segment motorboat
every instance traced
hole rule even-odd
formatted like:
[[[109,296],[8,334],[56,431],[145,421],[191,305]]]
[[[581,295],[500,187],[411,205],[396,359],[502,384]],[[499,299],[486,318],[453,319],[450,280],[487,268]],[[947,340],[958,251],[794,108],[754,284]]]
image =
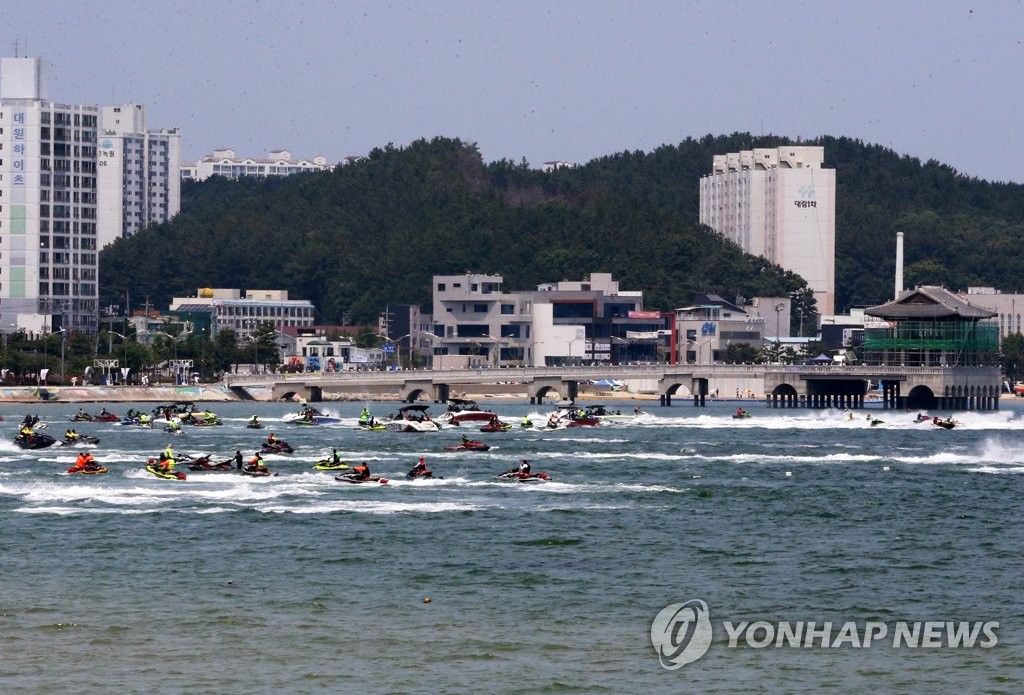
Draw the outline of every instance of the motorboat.
[[[595,417],[602,420],[617,421],[631,420],[635,418],[636,412],[622,413],[620,409],[611,410],[600,404],[592,404],[584,407],[585,414],[589,417]]]
[[[568,427],[597,426],[600,422],[600,417],[589,413],[584,409],[571,404],[565,405],[560,404],[553,413],[548,417],[547,429],[556,429],[564,427]]]
[[[448,403],[448,409],[436,418],[441,424],[458,425],[469,422],[473,423],[480,422],[486,423],[497,417],[492,411],[481,409],[478,403],[471,399],[449,398]]]
[[[397,432],[434,432],[440,430],[439,426],[431,417],[427,411],[430,406],[415,404],[402,407],[394,417],[385,423],[389,430]]]

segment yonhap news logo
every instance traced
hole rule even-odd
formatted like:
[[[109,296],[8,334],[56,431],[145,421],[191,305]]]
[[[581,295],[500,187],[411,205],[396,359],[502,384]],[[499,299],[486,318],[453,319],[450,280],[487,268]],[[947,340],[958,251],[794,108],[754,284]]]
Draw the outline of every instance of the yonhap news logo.
[[[660,611],[653,621],[651,628],[651,641],[658,653],[662,667],[673,670],[698,659],[706,653],[711,643],[713,632],[707,604],[703,600],[695,599],[683,603],[671,604]]]
[[[1000,621],[846,621],[841,623],[810,621],[721,621],[720,628],[727,639],[726,648],[790,648],[821,649],[840,648],[949,649],[990,648],[997,646]],[[715,631],[707,604],[698,598],[667,606],[656,615],[651,624],[651,640],[663,669],[675,670],[704,656],[711,646]]]

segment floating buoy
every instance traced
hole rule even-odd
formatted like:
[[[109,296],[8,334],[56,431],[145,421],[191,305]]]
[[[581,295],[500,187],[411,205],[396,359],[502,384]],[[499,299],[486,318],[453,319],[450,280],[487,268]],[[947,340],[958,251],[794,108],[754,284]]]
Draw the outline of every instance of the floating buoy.
[[[890,467],[888,466],[884,466],[883,469],[883,471],[887,472],[890,471]]]
[[[423,599],[423,603],[426,604],[433,602],[431,601],[433,600],[429,597],[424,597]]]
[[[792,472],[790,471],[786,471],[785,473],[785,477],[792,477]]]

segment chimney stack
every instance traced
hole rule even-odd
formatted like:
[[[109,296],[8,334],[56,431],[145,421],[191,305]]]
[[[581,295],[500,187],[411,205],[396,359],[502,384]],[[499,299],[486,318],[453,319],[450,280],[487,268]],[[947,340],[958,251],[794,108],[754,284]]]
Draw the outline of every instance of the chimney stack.
[[[894,299],[898,300],[903,289],[904,279],[903,273],[904,267],[904,261],[903,232],[897,232],[896,239],[896,257],[895,264],[896,268],[895,275],[895,294]]]

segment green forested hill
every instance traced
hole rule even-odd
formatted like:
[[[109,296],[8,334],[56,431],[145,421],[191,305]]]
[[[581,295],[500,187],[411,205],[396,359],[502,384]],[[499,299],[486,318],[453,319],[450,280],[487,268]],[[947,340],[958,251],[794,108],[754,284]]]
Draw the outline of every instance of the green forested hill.
[[[597,159],[583,166],[544,173],[510,161],[484,163],[474,146],[444,138],[373,150],[365,160],[327,172],[276,179],[228,181],[216,178],[183,187],[182,212],[172,221],[117,242],[100,253],[101,304],[121,303],[126,289],[158,306],[202,287],[282,288],[317,305],[321,322],[337,323],[347,310],[355,322],[373,321],[386,303],[429,303],[432,274],[471,272],[502,274],[508,290],[528,289],[541,282],[581,278],[592,272],[612,272],[623,288],[644,290],[646,307],[666,310],[688,303],[696,292],[749,296],[795,293],[805,289],[803,279],[744,253],[697,223],[698,179],[709,172],[713,154],[786,143],[786,138],[738,135],[692,139],[648,153],[626,152]],[[906,232],[906,283],[945,284],[952,288],[982,284],[1017,290],[1015,245],[1022,236],[1023,187],[969,179],[936,162],[925,163],[848,139],[824,138],[807,144],[824,144],[827,165],[837,168],[837,308],[884,302],[891,297],[896,230]]]

